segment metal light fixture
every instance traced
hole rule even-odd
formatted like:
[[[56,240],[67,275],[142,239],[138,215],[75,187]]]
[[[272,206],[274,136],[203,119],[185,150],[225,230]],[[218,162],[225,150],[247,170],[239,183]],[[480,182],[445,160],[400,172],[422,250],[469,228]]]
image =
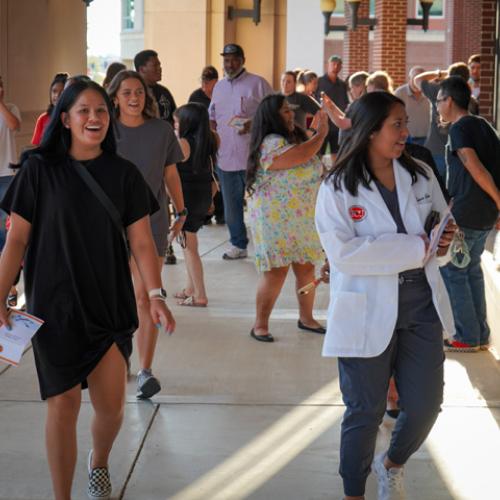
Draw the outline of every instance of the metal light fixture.
[[[356,30],[359,25],[369,26],[371,30],[372,28],[377,25],[377,18],[359,18],[358,13],[360,5],[362,0],[345,0],[345,2],[349,7],[351,15],[349,29],[352,30]],[[325,18],[324,32],[326,37],[330,31],[344,31],[348,29],[348,27],[344,25],[340,25],[330,26],[330,18],[336,6],[336,0],[321,0],[321,10]],[[424,31],[428,31],[430,12],[434,0],[420,0],[420,4],[423,12],[423,17],[419,19],[407,19],[407,24],[422,26]]]
[[[358,25],[364,25],[369,26],[371,30],[377,23],[377,20],[373,18],[366,18],[360,19],[358,16],[358,12],[361,0],[345,0],[345,2],[349,7],[351,13],[349,29],[356,30]],[[330,26],[330,18],[336,6],[336,0],[321,0],[321,10],[325,17],[324,31],[326,36],[331,31],[345,31],[349,28],[344,25],[338,25]]]
[[[346,0],[346,2],[349,6],[351,13],[351,18],[350,29],[354,31],[356,30],[358,25],[367,25],[371,27],[375,26],[377,24],[377,20],[373,18],[359,18],[358,13],[361,2],[361,0]]]
[[[252,18],[253,22],[257,25],[261,22],[261,0],[254,0],[253,5],[253,9],[237,9],[232,6],[228,6],[228,19],[233,20],[238,17],[248,17]]]
[[[336,6],[336,0],[321,0],[320,7],[321,11],[325,18],[324,30],[325,36],[329,34],[330,28],[330,20],[331,16],[335,10]]]
[[[347,0],[347,2],[351,11],[351,29],[355,31],[358,25],[358,13],[361,1],[362,0]]]
[[[407,25],[413,25],[422,26],[423,30],[427,31],[429,27],[429,23],[430,11],[433,4],[434,0],[420,0],[420,4],[423,12],[423,17],[420,19],[410,18],[412,19],[407,19]]]

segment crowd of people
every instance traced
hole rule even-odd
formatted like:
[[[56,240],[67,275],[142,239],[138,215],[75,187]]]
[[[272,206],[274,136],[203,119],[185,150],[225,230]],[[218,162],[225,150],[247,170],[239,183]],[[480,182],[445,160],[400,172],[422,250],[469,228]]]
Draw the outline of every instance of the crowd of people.
[[[150,399],[162,389],[152,370],[159,331],[173,332],[175,324],[161,281],[162,264],[177,262],[172,245],[176,240],[184,254],[187,281],[175,294],[179,306],[208,307],[209,303],[197,233],[213,216],[228,227],[230,246],[222,255],[227,262],[247,258],[250,227],[258,278],[252,339],[272,343],[270,324],[272,311],[291,266],[295,277],[298,305],[297,329],[324,336],[323,356],[338,358],[340,383],[346,409],[341,430],[340,468],[346,500],[362,499],[370,469],[378,475],[380,499],[404,498],[403,466],[425,440],[439,412],[443,393],[443,351],[474,352],[489,348],[489,332],[480,259],[490,230],[497,224],[500,207],[500,141],[494,128],[478,114],[480,94],[480,56],[439,71],[412,66],[406,83],[394,90],[389,73],[359,71],[342,80],[342,58],[330,56],[324,76],[307,69],[284,70],[278,92],[262,77],[246,71],[244,48],[231,42],[222,49],[223,79],[212,65],[201,70],[201,85],[180,108],[169,90],[161,84],[162,70],[157,51],[145,50],[135,55],[133,71],[118,62],[110,65],[102,87],[84,75],[56,74],[49,86],[49,105],[35,124],[31,147],[17,159],[14,135],[22,120],[18,107],[5,102],[0,78],[0,249],[0,323],[9,326],[8,303],[22,265],[28,312],[45,320],[33,343],[41,397],[47,400],[47,452],[56,500],[69,500],[76,461],[76,427],[82,388],[88,388],[95,413],[88,464],[90,498],[110,498],[108,459],[123,418],[127,370],[135,332],[140,368],[137,377],[137,398]],[[326,328],[313,317],[315,272],[331,285]],[[376,431],[386,410],[396,421],[389,449],[374,458]],[[431,230],[443,219],[448,220],[434,245]],[[4,226],[9,213],[10,225],[7,240]]]

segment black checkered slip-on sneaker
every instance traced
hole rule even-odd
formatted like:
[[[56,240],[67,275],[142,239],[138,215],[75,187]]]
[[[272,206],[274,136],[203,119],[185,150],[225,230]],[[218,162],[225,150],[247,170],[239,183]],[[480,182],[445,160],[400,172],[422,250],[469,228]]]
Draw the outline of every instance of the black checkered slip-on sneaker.
[[[92,452],[94,451],[90,449],[88,457],[88,472],[89,478],[87,494],[90,499],[109,500],[111,495],[112,489],[108,468],[106,467],[102,467],[92,468]]]

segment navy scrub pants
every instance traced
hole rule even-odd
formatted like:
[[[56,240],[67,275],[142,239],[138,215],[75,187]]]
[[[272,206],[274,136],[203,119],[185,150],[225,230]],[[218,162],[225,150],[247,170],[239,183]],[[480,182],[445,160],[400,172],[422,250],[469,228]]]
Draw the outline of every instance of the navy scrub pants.
[[[386,408],[386,398],[390,377],[394,375],[399,396],[400,414],[394,428],[387,457],[396,464],[404,464],[426,439],[439,413],[443,392],[443,366],[444,360],[442,326],[433,304],[431,292],[423,270],[405,272],[400,275],[398,317],[395,330],[389,345],[381,355],[373,358],[338,358],[340,385],[346,409],[341,428],[340,473],[343,479],[345,494],[349,496],[364,496],[366,480],[370,472],[374,454],[377,432]]]

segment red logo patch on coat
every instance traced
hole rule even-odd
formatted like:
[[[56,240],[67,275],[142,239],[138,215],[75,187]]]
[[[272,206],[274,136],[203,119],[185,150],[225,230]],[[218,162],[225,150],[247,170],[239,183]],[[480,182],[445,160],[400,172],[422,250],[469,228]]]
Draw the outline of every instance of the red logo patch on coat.
[[[366,211],[364,207],[358,205],[354,205],[350,207],[349,208],[349,214],[351,218],[354,222],[359,222],[363,220],[366,216]]]

